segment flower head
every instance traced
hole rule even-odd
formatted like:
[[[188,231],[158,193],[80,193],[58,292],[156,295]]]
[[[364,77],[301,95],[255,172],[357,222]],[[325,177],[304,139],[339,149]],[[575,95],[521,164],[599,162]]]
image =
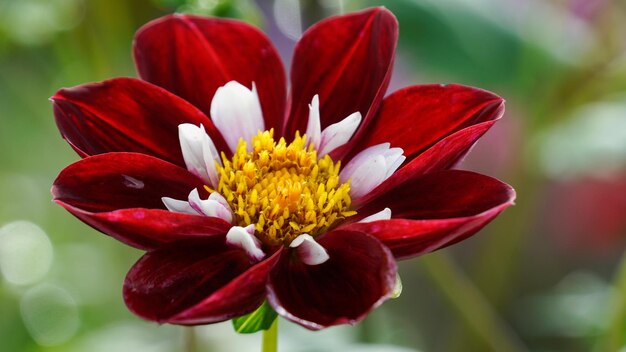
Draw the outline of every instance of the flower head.
[[[66,141],[84,158],[61,171],[52,188],[54,200],[89,225],[129,245],[147,251],[128,273],[124,286],[124,298],[130,310],[146,319],[176,324],[207,324],[249,314],[266,300],[277,313],[312,330],[357,321],[392,295],[396,279],[396,259],[413,257],[453,244],[474,234],[512,203],[515,195],[510,185],[476,173],[452,169],[503,113],[503,100],[490,92],[458,85],[425,85],[408,87],[383,98],[389,81],[398,32],[395,17],[385,8],[374,8],[325,20],[309,29],[295,47],[288,100],[283,64],[267,37],[253,27],[239,21],[172,14],[145,25],[135,36],[134,56],[141,79],[117,78],[58,91],[52,98],[57,125]]]

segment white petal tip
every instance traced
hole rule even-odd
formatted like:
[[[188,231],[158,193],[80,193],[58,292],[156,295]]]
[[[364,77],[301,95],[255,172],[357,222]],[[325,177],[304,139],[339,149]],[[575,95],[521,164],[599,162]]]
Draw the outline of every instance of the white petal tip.
[[[161,200],[167,209],[172,212],[182,213],[186,214],[199,215],[191,206],[188,201],[177,200],[169,197],[162,197]]]
[[[330,258],[327,252],[320,244],[315,241],[313,237],[308,234],[302,234],[295,239],[291,242],[290,247],[296,249],[301,261],[308,265],[317,265],[321,264],[325,262]]]
[[[366,217],[359,221],[361,223],[367,223],[375,221],[383,220],[387,220],[391,219],[391,213],[392,215],[390,208],[384,208],[384,209],[376,213]]]
[[[208,184],[215,186],[219,180],[215,166],[215,162],[220,163],[219,155],[213,142],[206,132],[203,125],[198,126],[191,124],[185,123],[178,125],[179,139],[181,150],[187,169],[193,174],[203,179]]]
[[[253,235],[254,229],[254,225],[250,225],[246,227],[234,226],[228,231],[226,238],[226,243],[234,247],[244,250],[251,261],[260,262],[265,256],[265,254],[261,248],[261,242]]]
[[[366,148],[359,153],[344,167],[339,176],[342,183],[352,179],[350,194],[354,202],[359,200],[361,197],[370,192],[393,174],[400,166],[405,161],[406,157],[402,155],[403,151],[401,148],[390,148],[390,143],[383,143]]]
[[[210,110],[211,117],[215,125],[222,134],[231,151],[235,152],[240,138],[247,142],[259,131],[265,131],[263,116],[259,98],[257,93],[255,84],[252,82],[252,90],[236,81],[230,81],[223,86],[218,88],[212,100]]]
[[[361,116],[360,112],[355,112],[342,120],[325,128],[321,133],[320,154],[322,156],[327,154],[347,143],[354,134],[358,127],[361,121]]]

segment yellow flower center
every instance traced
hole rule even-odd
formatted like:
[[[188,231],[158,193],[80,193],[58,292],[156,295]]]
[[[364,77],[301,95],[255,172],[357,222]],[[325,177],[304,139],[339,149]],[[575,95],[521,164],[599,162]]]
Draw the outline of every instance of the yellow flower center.
[[[252,151],[248,153],[248,143],[240,138],[236,151],[230,160],[222,153],[223,166],[217,166],[220,177],[217,191],[225,197],[234,213],[234,224],[241,226],[255,224],[255,235],[267,245],[287,245],[298,236],[305,233],[315,236],[324,232],[337,220],[356,214],[349,209],[351,202],[349,194],[350,182],[339,184],[339,176],[340,162],[334,163],[328,155],[318,159],[316,150],[311,146],[307,147],[306,136],[301,136],[297,133],[293,142],[288,145],[282,137],[277,143],[273,137],[273,130],[258,133],[252,140]]]

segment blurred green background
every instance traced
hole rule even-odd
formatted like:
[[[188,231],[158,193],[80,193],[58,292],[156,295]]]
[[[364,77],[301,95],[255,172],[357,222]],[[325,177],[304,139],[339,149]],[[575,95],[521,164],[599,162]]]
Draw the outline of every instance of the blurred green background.
[[[386,303],[360,324],[313,333],[283,320],[279,333],[281,351],[626,351],[626,264],[621,262],[626,239],[626,2],[617,0],[417,0],[371,1],[345,0],[239,0],[0,0],[0,351],[181,351],[185,334],[182,328],[145,323],[126,310],[120,293],[125,273],[141,253],[94,231],[52,203],[49,188],[60,169],[78,159],[61,138],[55,126],[48,98],[59,88],[119,76],[135,76],[130,50],[134,31],[149,20],[174,11],[241,18],[261,27],[272,37],[288,65],[293,44],[303,29],[321,18],[374,5],[386,5],[400,21],[400,44],[390,91],[410,84],[458,82],[491,90],[507,99],[507,115],[483,138],[462,166],[505,180],[518,190],[518,202],[478,235],[454,247],[400,264],[404,287],[402,297]],[[258,351],[261,335],[236,335],[228,322],[196,329],[197,351]]]

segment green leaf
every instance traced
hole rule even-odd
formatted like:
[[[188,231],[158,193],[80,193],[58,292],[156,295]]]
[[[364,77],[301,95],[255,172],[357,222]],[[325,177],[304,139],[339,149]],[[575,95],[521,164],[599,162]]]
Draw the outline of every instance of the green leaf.
[[[390,298],[394,299],[398,298],[401,295],[403,287],[401,279],[399,274],[397,272],[396,275],[396,281],[394,289]]]
[[[234,329],[238,333],[254,333],[263,330],[268,330],[278,315],[269,305],[266,300],[261,306],[252,313],[239,317],[232,320]]]

